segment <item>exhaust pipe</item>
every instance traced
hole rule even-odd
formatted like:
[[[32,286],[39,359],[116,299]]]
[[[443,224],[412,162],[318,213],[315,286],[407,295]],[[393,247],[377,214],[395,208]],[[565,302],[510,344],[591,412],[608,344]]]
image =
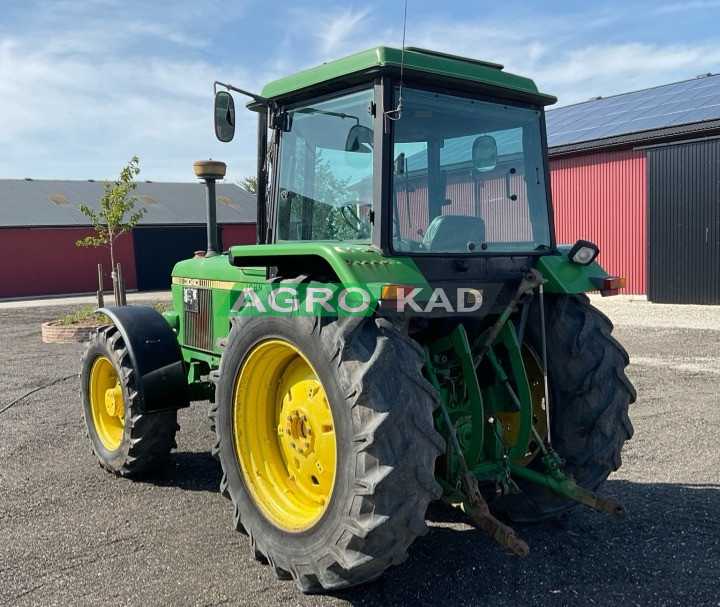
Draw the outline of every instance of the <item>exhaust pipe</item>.
[[[216,180],[224,178],[226,171],[226,165],[224,162],[211,160],[194,161],[194,172],[197,177],[205,181],[206,187],[207,236],[207,250],[205,258],[219,255],[217,237],[216,201],[215,184]]]

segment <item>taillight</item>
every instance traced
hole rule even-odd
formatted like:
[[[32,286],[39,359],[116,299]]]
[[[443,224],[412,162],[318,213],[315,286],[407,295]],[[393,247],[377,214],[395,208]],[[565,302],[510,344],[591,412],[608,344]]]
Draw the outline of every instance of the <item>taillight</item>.
[[[603,297],[608,296],[617,295],[620,289],[626,287],[627,281],[625,277],[609,276],[603,277],[590,277],[591,282],[596,286]]]

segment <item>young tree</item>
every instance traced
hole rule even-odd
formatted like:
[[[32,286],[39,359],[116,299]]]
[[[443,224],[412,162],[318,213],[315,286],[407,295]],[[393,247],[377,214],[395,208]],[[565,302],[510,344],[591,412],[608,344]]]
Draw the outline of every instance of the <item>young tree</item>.
[[[257,177],[253,176],[243,178],[240,182],[239,185],[248,192],[252,194],[257,194]]]
[[[114,246],[118,237],[134,227],[147,211],[143,208],[133,212],[135,203],[138,198],[130,193],[136,189],[137,183],[132,180],[140,172],[138,156],[133,156],[129,162],[121,171],[118,179],[112,184],[106,181],[103,182],[105,193],[101,199],[100,208],[97,212],[85,205],[79,205],[78,209],[83,213],[88,216],[97,235],[89,236],[76,242],[76,246],[87,247],[105,247],[109,249],[111,264],[111,274],[116,293],[123,287],[117,283],[117,270]],[[126,214],[132,213],[126,220]]]

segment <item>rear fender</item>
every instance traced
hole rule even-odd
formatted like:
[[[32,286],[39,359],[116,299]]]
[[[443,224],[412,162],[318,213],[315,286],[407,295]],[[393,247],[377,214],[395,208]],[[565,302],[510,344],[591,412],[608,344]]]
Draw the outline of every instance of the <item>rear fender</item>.
[[[585,293],[599,290],[598,282],[610,277],[606,271],[595,261],[586,266],[575,264],[567,257],[571,247],[567,245],[559,245],[557,254],[541,257],[538,261],[537,268],[546,280],[545,291],[550,293],[571,294]]]

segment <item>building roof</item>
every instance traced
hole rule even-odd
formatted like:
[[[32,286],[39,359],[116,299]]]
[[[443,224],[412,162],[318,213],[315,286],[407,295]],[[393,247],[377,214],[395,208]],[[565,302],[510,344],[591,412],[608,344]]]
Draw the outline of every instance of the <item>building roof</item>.
[[[90,226],[89,218],[78,210],[78,205],[83,204],[98,210],[104,191],[102,182],[86,181],[25,180],[0,180],[0,227],[73,226]],[[167,183],[139,182],[134,194],[137,198],[135,209],[143,208],[147,211],[138,225],[202,225],[206,223],[206,186],[202,183]],[[256,223],[256,201],[254,196],[237,185],[217,183],[216,187],[217,201],[217,219],[220,224]]]
[[[611,147],[655,141],[676,139],[699,132],[709,133],[720,132],[720,74],[713,75],[705,74],[693,79],[604,98],[599,98],[576,104],[548,110],[546,116],[547,120],[548,144],[551,155],[604,147]]]

